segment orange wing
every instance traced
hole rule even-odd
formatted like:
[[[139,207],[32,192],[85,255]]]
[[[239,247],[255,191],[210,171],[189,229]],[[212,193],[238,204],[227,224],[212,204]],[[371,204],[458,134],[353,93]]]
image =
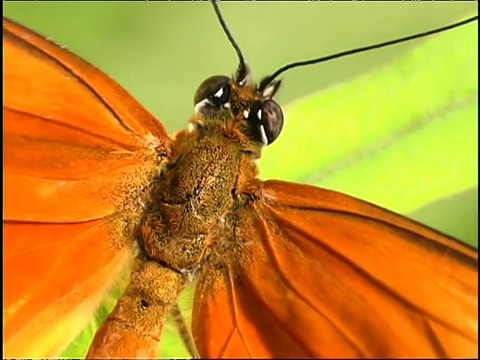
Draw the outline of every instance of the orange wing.
[[[478,321],[478,256],[475,250],[444,235],[394,213],[343,194],[309,186],[276,181],[259,182],[253,191],[255,200],[237,212],[234,243],[243,245],[237,256],[238,267],[228,267],[228,262],[207,268],[198,285],[193,314],[193,328],[200,354],[205,357],[384,357],[478,357]]]
[[[5,278],[4,357],[37,357],[56,356],[85,325],[102,296],[133,254],[133,240],[122,237],[122,227],[136,209],[135,200],[169,150],[170,141],[162,124],[108,76],[68,51],[8,19],[4,19],[4,184]]]

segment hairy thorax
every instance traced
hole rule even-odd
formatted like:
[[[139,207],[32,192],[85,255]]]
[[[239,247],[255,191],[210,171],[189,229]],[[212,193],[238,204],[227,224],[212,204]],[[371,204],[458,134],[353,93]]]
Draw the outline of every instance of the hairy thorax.
[[[229,134],[228,129],[217,129],[209,130],[182,131],[178,134],[172,151],[171,161],[165,165],[161,173],[152,183],[148,191],[145,210],[140,223],[139,232],[140,241],[148,257],[178,271],[192,274],[207,261],[212,252],[222,247],[222,243],[233,236],[234,226],[233,213],[242,201],[241,186],[256,176],[255,154],[241,147],[239,142],[234,140],[235,132]]]

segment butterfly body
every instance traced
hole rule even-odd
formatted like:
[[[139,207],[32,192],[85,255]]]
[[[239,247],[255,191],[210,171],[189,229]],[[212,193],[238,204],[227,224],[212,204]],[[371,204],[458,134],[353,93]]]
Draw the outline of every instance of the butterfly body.
[[[262,144],[251,140],[244,131],[249,126],[243,112],[262,98],[253,85],[239,89],[229,79],[228,90],[231,97],[242,98],[242,105],[232,111],[231,105],[222,104],[222,110],[205,109],[192,117],[189,129],[177,133],[167,155],[167,161],[157,168],[157,174],[151,178],[141,195],[142,210],[136,225],[129,224],[124,231],[130,231],[126,238],[135,239],[139,245],[139,253],[132,270],[130,284],[112,314],[97,334],[87,356],[93,358],[127,356],[155,356],[155,339],[159,339],[162,325],[146,327],[148,323],[164,324],[166,315],[174,304],[178,293],[204,269],[237,263],[246,254],[247,239],[235,238],[235,211],[253,198],[247,191],[249,182],[256,181],[257,169],[255,161],[260,155]],[[119,339],[125,325],[137,334],[135,344],[142,344],[140,352],[123,342],[119,343],[108,334],[116,334]],[[145,295],[152,287],[158,289],[153,297]],[[203,275],[209,278],[212,274],[206,269]],[[138,314],[130,319],[126,314]],[[142,284],[148,284],[148,288],[142,288]]]
[[[5,248],[6,356],[54,356],[85,324],[73,321],[80,310],[93,311],[105,291],[125,268],[130,274],[128,286],[111,314],[98,331],[87,356],[106,358],[155,357],[167,315],[188,282],[197,280],[191,329],[201,357],[461,357],[478,355],[478,255],[474,249],[432,229],[370,203],[326,189],[280,181],[260,181],[256,164],[263,147],[276,140],[284,121],[279,107],[271,99],[280,84],[275,82],[252,85],[247,69],[240,67],[235,77],[213,77],[201,85],[195,97],[195,112],[187,129],[169,137],[162,125],[119,86],[93,66],[22,26],[4,19],[5,73]],[[41,349],[43,338],[31,345],[36,333],[65,335],[56,320],[70,317],[69,334]],[[55,283],[53,291],[46,286]]]
[[[199,268],[206,260],[213,249],[221,244],[233,230],[232,217],[237,206],[243,200],[242,187],[249,180],[254,179],[257,171],[254,159],[259,155],[251,150],[243,148],[237,137],[244,137],[230,124],[222,118],[203,120],[214,123],[193,131],[184,130],[176,135],[170,162],[166,164],[160,176],[152,181],[140,228],[140,241],[150,257],[166,264],[177,271],[188,272]],[[174,191],[165,191],[173,187]]]

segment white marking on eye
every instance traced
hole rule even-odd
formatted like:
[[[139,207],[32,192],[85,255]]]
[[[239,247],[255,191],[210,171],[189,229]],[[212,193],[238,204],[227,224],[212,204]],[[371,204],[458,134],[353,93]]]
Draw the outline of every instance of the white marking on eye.
[[[245,119],[248,119],[250,112],[250,110],[244,110],[243,114]]]
[[[260,108],[257,113],[257,117],[260,121],[262,118],[262,111]]]
[[[222,96],[224,92],[223,87],[221,87],[215,94],[214,92],[214,97],[218,98],[222,98],[220,97]]]
[[[196,126],[192,123],[188,123],[187,129],[190,133],[195,131],[196,130]]]
[[[268,138],[267,138],[265,130],[263,124],[262,126],[261,124],[260,129],[261,140],[264,145],[267,145],[268,143]]]
[[[196,114],[200,113],[202,108],[206,105],[212,105],[212,104],[209,99],[206,98],[197,103],[194,107],[194,113]]]
[[[224,104],[223,107],[227,109],[230,109],[231,107],[231,106],[230,102],[228,102]]]

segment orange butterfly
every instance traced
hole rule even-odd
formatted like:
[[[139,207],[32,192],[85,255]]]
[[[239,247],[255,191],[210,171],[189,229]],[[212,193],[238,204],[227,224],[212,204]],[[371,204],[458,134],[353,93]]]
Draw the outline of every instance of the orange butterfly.
[[[165,318],[186,284],[193,278],[198,278],[193,314],[193,334],[201,357],[258,356],[392,357],[397,356],[477,356],[477,252],[464,244],[391,212],[340,193],[304,185],[258,180],[255,162],[264,146],[273,142],[282,130],[282,112],[272,98],[280,83],[268,80],[257,87],[251,83],[248,68],[242,65],[234,78],[212,77],[202,84],[195,97],[196,113],[190,120],[190,128],[169,139],[162,124],[103,73],[79,58],[12,21],[4,20],[5,73],[4,77],[5,153],[5,356],[25,356],[47,348],[52,356],[86,323],[77,314],[95,309],[105,290],[126,267],[133,266],[130,283],[119,304],[95,338],[89,355],[109,357],[154,356]],[[73,334],[57,334],[70,327]]]

